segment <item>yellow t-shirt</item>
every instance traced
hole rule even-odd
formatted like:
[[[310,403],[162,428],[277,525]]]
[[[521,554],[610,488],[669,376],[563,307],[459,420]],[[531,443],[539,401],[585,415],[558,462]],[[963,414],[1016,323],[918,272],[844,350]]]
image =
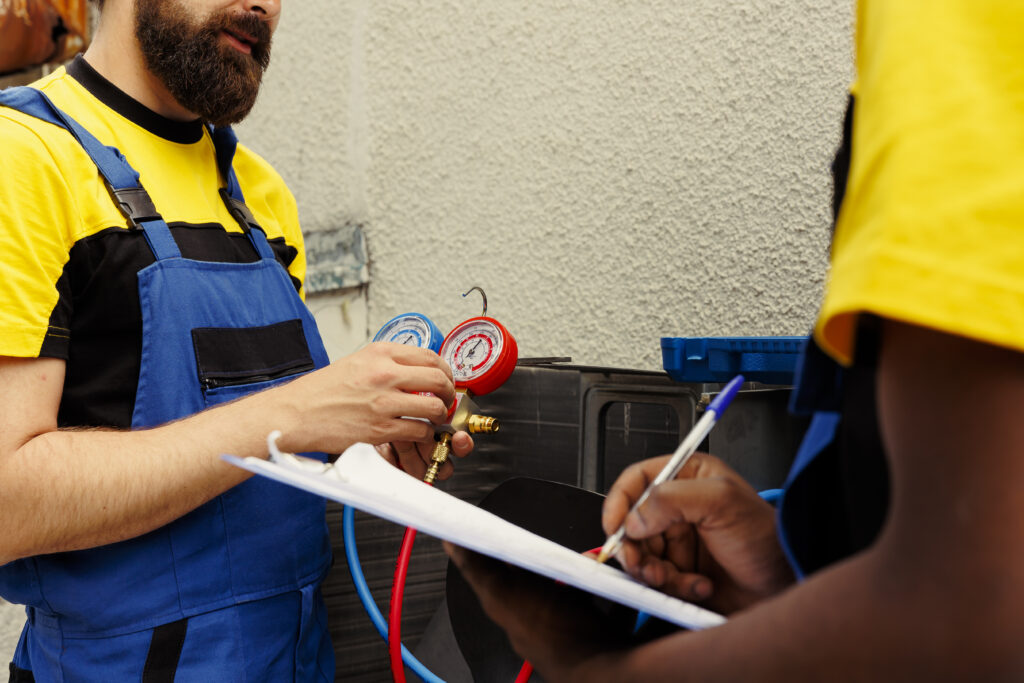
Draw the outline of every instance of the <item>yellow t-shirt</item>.
[[[1024,3],[989,0],[861,0],[858,11],[856,110],[854,116],[850,173],[834,239],[832,265],[825,300],[814,332],[820,345],[842,363],[852,361],[857,315],[870,313],[1024,352],[1024,67]]]
[[[53,357],[68,361],[58,421],[61,426],[130,426],[140,361],[142,325],[136,274],[155,260],[141,231],[129,229],[93,162],[67,130],[6,107],[0,107],[0,356]],[[101,141],[120,150],[136,171],[186,259],[248,263],[260,257],[224,204],[218,192],[222,185],[211,137],[200,122],[171,121],[150,111],[111,84],[80,58],[33,85]],[[300,293],[305,267],[296,203],[280,176],[262,159],[240,144],[233,165],[248,206],[264,230],[277,260],[286,267]]]

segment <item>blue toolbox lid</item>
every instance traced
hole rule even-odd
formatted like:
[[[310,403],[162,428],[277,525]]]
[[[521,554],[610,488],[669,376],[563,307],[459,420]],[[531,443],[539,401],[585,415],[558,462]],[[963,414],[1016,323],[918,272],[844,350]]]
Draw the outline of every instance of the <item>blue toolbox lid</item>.
[[[806,338],[802,336],[778,336],[774,337],[662,337],[661,343],[664,370],[675,380],[682,382],[726,382],[738,374],[743,374],[747,380],[771,384],[792,385],[799,355]]]

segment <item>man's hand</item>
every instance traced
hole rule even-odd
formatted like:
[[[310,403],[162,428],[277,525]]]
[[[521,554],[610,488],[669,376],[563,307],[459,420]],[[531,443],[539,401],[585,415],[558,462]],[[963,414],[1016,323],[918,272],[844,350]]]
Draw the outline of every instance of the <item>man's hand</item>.
[[[434,447],[434,442],[400,441],[377,445],[377,450],[387,461],[403,470],[416,478],[422,479],[431,461],[431,457]],[[474,443],[472,438],[467,432],[457,432],[452,437],[451,446],[452,454],[460,458],[465,457],[474,449]],[[447,479],[453,473],[454,469],[451,459],[447,459],[438,470],[437,479],[442,480]]]
[[[428,350],[391,343],[374,343],[328,366],[280,387],[264,392],[264,400],[272,401],[282,416],[280,448],[294,452],[313,451],[340,453],[357,441],[375,444],[403,442],[418,442],[432,447],[435,425],[445,422],[448,406],[456,399],[451,369],[438,355]],[[458,449],[463,456],[468,451],[464,439]]]
[[[670,455],[638,462],[625,470],[610,490],[604,506],[602,524],[606,533],[612,534],[626,517],[626,541],[618,559],[629,573],[652,586],[685,600],[703,603],[711,609],[724,613],[734,612],[776,593],[792,583],[794,577],[777,540],[774,510],[734,471],[715,457],[696,452],[675,479],[656,488],[637,512],[627,515],[633,504],[662,469]]]

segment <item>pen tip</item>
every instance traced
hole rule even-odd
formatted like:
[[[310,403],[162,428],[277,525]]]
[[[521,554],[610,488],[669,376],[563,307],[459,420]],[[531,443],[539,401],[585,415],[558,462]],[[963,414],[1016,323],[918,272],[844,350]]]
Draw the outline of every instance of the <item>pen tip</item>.
[[[596,560],[599,564],[603,564],[608,558],[609,554],[606,549],[602,548],[598,554]]]

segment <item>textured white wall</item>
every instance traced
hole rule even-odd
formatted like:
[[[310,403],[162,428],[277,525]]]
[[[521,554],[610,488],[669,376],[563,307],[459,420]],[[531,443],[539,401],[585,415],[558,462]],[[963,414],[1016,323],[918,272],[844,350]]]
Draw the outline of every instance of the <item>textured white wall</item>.
[[[264,93],[252,119],[242,127],[242,138],[276,164],[296,192],[306,229],[317,230],[354,222],[364,225],[369,250],[368,325],[372,329],[394,314],[413,309],[431,315],[444,330],[479,311],[479,301],[458,296],[474,284],[488,291],[491,314],[505,322],[519,340],[521,355],[569,355],[578,363],[623,367],[660,368],[659,336],[804,333],[816,312],[826,266],[830,187],[828,168],[838,137],[847,84],[852,74],[850,0],[541,0],[530,3],[443,0],[307,1],[286,4]]]

